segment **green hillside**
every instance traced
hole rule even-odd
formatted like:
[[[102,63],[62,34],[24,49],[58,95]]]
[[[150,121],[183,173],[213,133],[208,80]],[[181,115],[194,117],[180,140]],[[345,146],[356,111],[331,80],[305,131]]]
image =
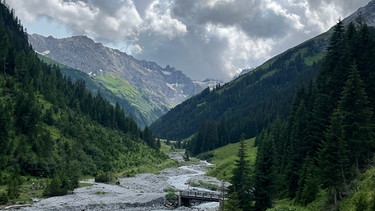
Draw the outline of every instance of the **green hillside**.
[[[144,128],[145,127],[152,123],[152,121],[162,115],[159,109],[155,109],[152,104],[147,97],[145,97],[143,93],[137,90],[127,82],[123,80],[118,78],[114,78],[113,76],[109,75],[103,75],[101,76],[96,76],[94,81],[96,81],[110,91],[116,98],[120,102],[126,103],[126,108],[131,111],[128,115],[134,118],[138,125]],[[167,106],[164,107],[167,109]]]
[[[102,92],[92,93],[85,87],[95,85],[85,82],[84,75],[68,68],[51,65],[42,62],[28,43],[27,35],[12,11],[1,2],[0,7],[0,59],[0,80],[0,204],[12,203],[25,200],[31,200],[32,194],[50,196],[66,194],[78,186],[78,179],[83,176],[94,176],[98,178],[110,178],[111,174],[133,173],[165,167],[165,165],[171,164],[166,155],[159,151],[160,145],[148,129],[141,130],[131,118],[125,116],[126,111],[117,104],[112,104],[102,96]],[[41,185],[30,187],[36,181],[41,181]]]
[[[164,138],[185,138],[197,133],[190,147],[193,154],[198,154],[230,143],[237,142],[242,134],[247,138],[256,136],[263,128],[267,126],[276,118],[286,118],[290,111],[294,97],[298,89],[315,79],[325,53],[329,37],[329,32],[303,43],[271,59],[254,70],[226,84],[211,91],[207,89],[200,94],[189,99],[171,110],[150,126],[151,130],[157,135]],[[212,132],[212,139],[208,141],[205,133],[208,127]]]
[[[199,155],[198,158],[203,159],[201,160],[206,160],[215,165],[209,171],[206,175],[212,176],[225,181],[230,181],[234,167],[235,160],[237,159],[237,152],[240,147],[240,143],[232,143],[234,144],[229,144],[223,147],[218,148],[212,151],[206,152]],[[249,162],[253,165],[255,161],[257,151],[254,145],[255,137],[244,141],[246,146],[246,150]],[[255,166],[251,166],[252,170]]]
[[[103,76],[105,75],[90,76],[83,72],[69,67],[61,64],[45,56],[38,54],[39,58],[48,64],[53,65],[57,65],[60,69],[63,75],[70,77],[73,81],[80,80],[86,81],[85,82],[87,89],[96,94],[100,90],[101,95],[108,100],[114,105],[117,103],[126,110],[126,115],[133,118],[136,123],[142,128],[146,127],[148,125],[152,122],[152,120],[163,114],[157,112],[143,96],[140,92],[136,90],[128,83],[120,79],[114,78],[109,75]]]

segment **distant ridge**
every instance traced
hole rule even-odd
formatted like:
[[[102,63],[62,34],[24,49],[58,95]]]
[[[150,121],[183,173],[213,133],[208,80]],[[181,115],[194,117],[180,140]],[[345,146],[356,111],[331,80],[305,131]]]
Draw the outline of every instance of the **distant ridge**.
[[[164,68],[160,67],[157,63],[143,60],[139,60],[123,52],[105,46],[100,43],[96,43],[91,39],[85,36],[77,36],[60,39],[33,34],[29,36],[29,41],[35,50],[52,59],[60,63],[82,71],[102,81],[103,85],[107,87],[120,97],[129,101],[135,111],[125,111],[131,115],[137,113],[140,115],[132,116],[138,124],[143,127],[150,124],[170,109],[192,96],[196,95],[209,85],[212,86],[215,81],[199,82],[195,82],[180,71],[168,65]]]

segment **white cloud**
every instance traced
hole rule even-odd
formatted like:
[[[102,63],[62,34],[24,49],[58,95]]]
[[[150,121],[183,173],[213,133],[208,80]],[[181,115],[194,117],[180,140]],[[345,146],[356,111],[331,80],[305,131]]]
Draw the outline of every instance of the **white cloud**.
[[[303,23],[301,23],[301,17],[298,15],[294,13],[289,12],[288,9],[288,8],[283,7],[279,4],[276,2],[275,2],[268,0],[267,5],[266,3],[266,8],[271,10],[276,14],[287,19],[289,22],[295,29],[300,30],[304,28],[305,27]]]
[[[146,59],[155,61],[162,65],[170,64],[183,71],[195,79],[213,78],[229,80],[242,69],[257,66],[269,58],[285,50],[327,30],[336,23],[339,18],[343,18],[371,0],[213,0],[112,0],[108,1],[100,0],[7,0],[27,28],[27,22],[34,22],[50,20],[54,23],[59,23],[77,34],[85,34],[105,44],[115,46],[123,46],[129,52],[135,55],[140,59]],[[54,35],[52,30],[50,34],[43,35]]]
[[[330,3],[322,2],[320,6],[318,6],[318,8],[314,10],[310,7],[306,7],[305,13],[307,21],[309,25],[314,25],[318,27],[319,31],[323,32],[324,31],[335,24],[339,19],[339,18],[343,19],[342,15],[343,13],[341,9],[341,8],[336,7],[333,3]]]
[[[133,45],[131,49],[131,53],[134,55],[140,54],[142,51],[143,50],[141,46],[137,44]]]
[[[228,78],[232,78],[240,73],[243,68],[248,67],[248,62],[251,61],[264,60],[270,57],[271,52],[273,43],[272,39],[252,39],[248,37],[245,33],[236,26],[224,27],[219,26],[211,24],[206,24],[206,41],[213,37],[217,37],[222,40],[225,40],[226,46],[223,51],[218,54],[222,62],[220,71]]]
[[[145,13],[145,19],[151,30],[161,35],[164,35],[171,39],[177,36],[182,36],[187,33],[187,29],[186,25],[177,19],[171,17],[171,3],[167,1],[162,1],[156,0],[148,8]]]

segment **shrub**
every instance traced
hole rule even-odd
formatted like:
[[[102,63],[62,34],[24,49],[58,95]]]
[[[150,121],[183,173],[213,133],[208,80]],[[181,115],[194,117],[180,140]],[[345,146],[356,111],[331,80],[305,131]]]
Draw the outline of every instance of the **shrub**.
[[[95,177],[95,182],[105,183],[109,183],[112,179],[112,177],[110,173],[106,173],[102,171],[98,171],[98,172]]]
[[[48,197],[57,196],[66,195],[68,192],[68,188],[64,186],[60,178],[58,177],[54,177],[51,181],[47,186],[43,193],[43,195]]]
[[[4,205],[8,203],[9,199],[6,193],[4,192],[3,191],[0,195],[0,205]]]

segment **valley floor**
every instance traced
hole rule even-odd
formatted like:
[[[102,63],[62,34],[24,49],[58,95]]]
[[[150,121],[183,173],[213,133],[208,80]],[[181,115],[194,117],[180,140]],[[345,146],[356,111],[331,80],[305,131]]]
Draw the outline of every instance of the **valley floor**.
[[[207,166],[213,165],[201,160],[198,164],[189,164],[176,168],[169,168],[164,170],[159,174],[139,174],[134,177],[124,178],[119,179],[119,185],[115,185],[99,183],[94,182],[92,179],[81,182],[91,184],[88,186],[80,188],[74,190],[73,194],[45,199],[41,199],[29,207],[24,207],[20,210],[32,211],[39,210],[129,210],[133,211],[148,210],[169,210],[165,207],[166,201],[165,196],[166,194],[165,189],[175,188],[180,190],[192,188],[188,184],[203,182],[221,186],[221,181],[211,177],[203,176],[207,171]],[[220,204],[216,203],[207,203],[191,208],[181,207],[175,210],[218,210]],[[169,153],[170,157],[181,162],[183,153],[175,152],[177,153]]]

